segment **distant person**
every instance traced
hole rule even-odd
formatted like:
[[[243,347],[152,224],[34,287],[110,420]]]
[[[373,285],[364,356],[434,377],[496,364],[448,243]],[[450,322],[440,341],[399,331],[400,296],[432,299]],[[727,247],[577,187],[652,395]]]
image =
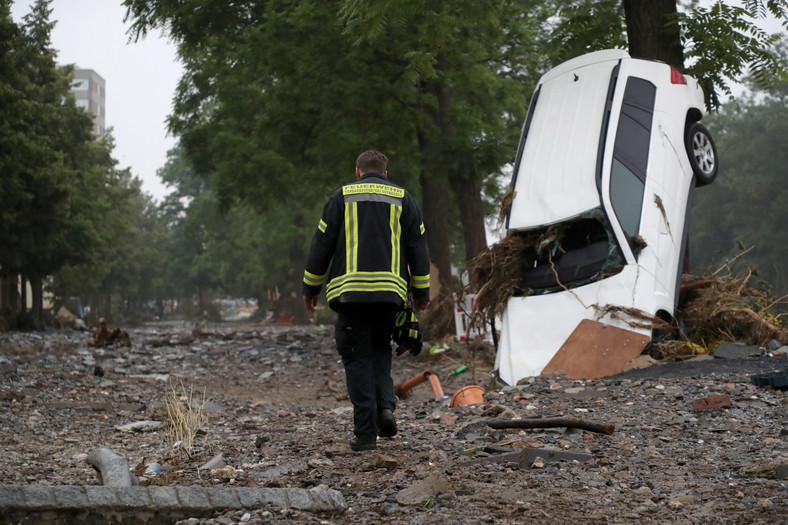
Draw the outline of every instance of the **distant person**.
[[[369,150],[360,154],[356,162],[355,173],[358,180],[337,190],[325,205],[307,257],[303,289],[304,303],[308,311],[314,311],[324,281],[329,306],[338,313],[335,334],[337,348],[344,364],[348,394],[354,408],[354,437],[349,442],[353,451],[377,449],[377,436],[390,437],[396,436],[397,428],[393,413],[396,407],[391,375],[392,351],[390,343],[395,317],[407,300],[410,291],[415,309],[422,310],[429,306],[430,266],[428,247],[420,210],[410,194],[387,180],[387,157],[380,152]]]

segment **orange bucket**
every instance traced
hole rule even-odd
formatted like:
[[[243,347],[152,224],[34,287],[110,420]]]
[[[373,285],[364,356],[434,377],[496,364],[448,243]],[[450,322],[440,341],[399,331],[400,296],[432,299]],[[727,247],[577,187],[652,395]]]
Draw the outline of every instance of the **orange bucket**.
[[[469,405],[478,404],[484,402],[483,396],[485,391],[482,387],[474,385],[470,385],[462,388],[455,392],[451,399],[450,407],[461,405]]]

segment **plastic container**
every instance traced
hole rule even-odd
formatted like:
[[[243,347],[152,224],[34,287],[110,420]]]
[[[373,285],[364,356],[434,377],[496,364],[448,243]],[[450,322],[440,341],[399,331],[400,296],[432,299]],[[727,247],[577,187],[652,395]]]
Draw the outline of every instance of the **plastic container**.
[[[455,392],[451,399],[450,406],[451,407],[462,405],[471,405],[483,403],[484,401],[483,395],[485,394],[485,390],[481,387],[476,385],[470,385],[463,387]]]

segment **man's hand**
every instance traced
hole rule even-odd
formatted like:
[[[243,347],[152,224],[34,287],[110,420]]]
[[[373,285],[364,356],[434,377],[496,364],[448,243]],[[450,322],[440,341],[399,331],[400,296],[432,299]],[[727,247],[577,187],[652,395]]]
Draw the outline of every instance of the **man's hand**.
[[[318,297],[317,295],[309,296],[305,296],[307,295],[303,296],[305,306],[307,310],[311,312],[314,311],[318,301]]]
[[[430,304],[430,301],[422,301],[414,300],[413,303],[414,309],[418,311],[422,311],[428,308]]]

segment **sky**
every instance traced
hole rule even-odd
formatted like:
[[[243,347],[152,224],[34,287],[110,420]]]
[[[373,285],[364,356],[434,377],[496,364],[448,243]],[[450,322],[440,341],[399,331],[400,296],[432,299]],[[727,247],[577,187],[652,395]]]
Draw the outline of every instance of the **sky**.
[[[115,140],[114,158],[119,162],[118,169],[130,168],[131,173],[142,181],[142,190],[159,202],[169,191],[155,173],[165,164],[167,151],[175,146],[175,139],[167,134],[166,119],[172,108],[172,98],[183,69],[177,60],[175,46],[155,31],[136,43],[130,42],[127,33],[129,24],[123,22],[125,11],[120,0],[54,0],[50,6],[53,10],[49,20],[57,22],[52,33],[52,47],[58,51],[58,64],[75,64],[77,68],[92,69],[106,81],[106,126],[113,128],[112,134]],[[18,23],[30,10],[31,0],[15,0],[12,6],[12,15]]]
[[[116,145],[114,155],[121,169],[129,167],[132,174],[142,179],[143,190],[159,202],[169,191],[161,182],[156,173],[165,163],[167,151],[175,145],[175,140],[166,132],[166,119],[171,110],[174,91],[183,70],[177,59],[175,46],[156,31],[137,43],[130,42],[127,33],[129,24],[123,22],[125,11],[120,0],[53,0],[51,20],[56,22],[52,36],[52,47],[58,50],[58,62],[96,71],[106,81],[106,126],[112,127]],[[28,13],[31,0],[14,0],[11,13],[18,22]],[[778,22],[769,19],[763,26],[771,32],[782,31]],[[718,0],[703,0],[708,5]]]

